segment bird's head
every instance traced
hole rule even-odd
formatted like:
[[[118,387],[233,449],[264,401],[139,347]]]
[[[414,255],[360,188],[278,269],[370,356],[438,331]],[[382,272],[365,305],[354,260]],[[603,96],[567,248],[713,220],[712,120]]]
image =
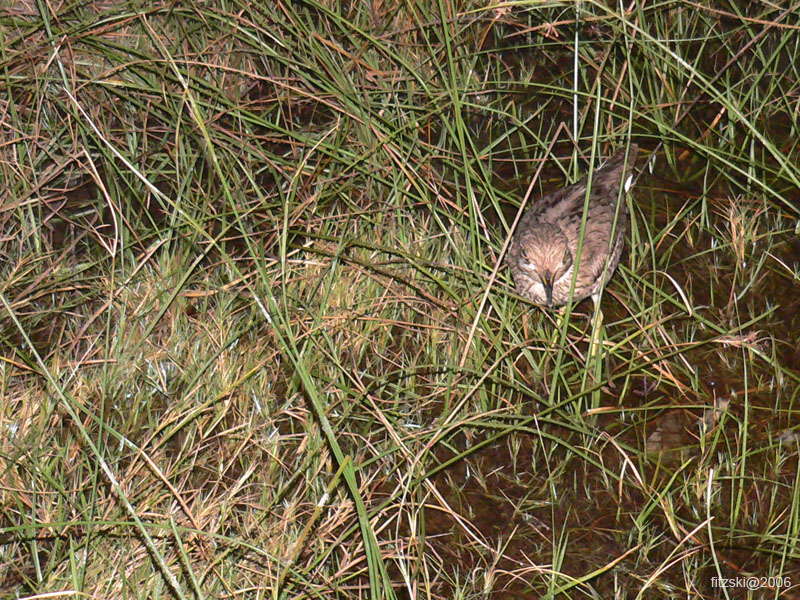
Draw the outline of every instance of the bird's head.
[[[553,306],[553,285],[569,271],[573,263],[573,257],[568,245],[568,240],[560,228],[551,224],[541,223],[533,226],[520,237],[520,267],[526,271],[531,278],[539,281],[544,289],[548,306]]]

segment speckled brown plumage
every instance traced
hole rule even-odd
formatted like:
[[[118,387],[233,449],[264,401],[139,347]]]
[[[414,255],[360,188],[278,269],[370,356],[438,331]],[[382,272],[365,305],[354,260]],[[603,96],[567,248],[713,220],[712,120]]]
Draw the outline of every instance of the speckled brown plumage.
[[[560,307],[568,302],[577,255],[587,182],[585,178],[573,185],[548,194],[536,200],[520,220],[508,252],[508,263],[519,293],[537,303]],[[627,206],[623,196],[617,209],[620,186],[624,184],[631,172],[638,149],[635,145],[631,145],[626,168],[625,151],[620,151],[594,172],[588,204],[588,211],[573,298],[577,302],[589,296],[595,297],[617,267],[623,247],[628,218]],[[612,228],[615,238],[611,244]]]

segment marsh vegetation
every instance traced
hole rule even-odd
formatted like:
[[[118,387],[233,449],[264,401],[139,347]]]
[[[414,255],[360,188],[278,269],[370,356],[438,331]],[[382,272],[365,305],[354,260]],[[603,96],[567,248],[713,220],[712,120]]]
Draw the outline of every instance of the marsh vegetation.
[[[0,592],[9,598],[49,594],[79,598],[777,598],[800,583],[800,486],[798,480],[800,361],[799,7],[765,2],[658,3],[418,1],[150,3],[110,1],[1,3],[2,126],[0,444]],[[558,314],[518,297],[501,258],[523,198],[565,186],[631,140],[641,147],[625,252],[602,298],[604,321],[601,352],[588,353],[589,300]],[[754,592],[717,582],[747,576],[765,578]]]

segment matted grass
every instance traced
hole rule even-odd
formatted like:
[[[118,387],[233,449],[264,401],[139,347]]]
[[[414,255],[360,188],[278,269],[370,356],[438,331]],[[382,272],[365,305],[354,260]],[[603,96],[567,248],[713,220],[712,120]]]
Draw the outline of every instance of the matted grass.
[[[800,579],[797,393],[800,389],[800,280],[798,126],[800,10],[766,3],[662,4],[417,2],[143,3],[112,1],[86,4],[3,3],[0,15],[2,77],[7,91],[2,106],[2,360],[0,364],[0,594],[11,597],[174,598],[643,598],[794,597]],[[523,199],[568,184],[630,140],[641,147],[625,255],[603,298],[602,350],[589,352],[589,302],[557,315],[517,296],[501,257]]]

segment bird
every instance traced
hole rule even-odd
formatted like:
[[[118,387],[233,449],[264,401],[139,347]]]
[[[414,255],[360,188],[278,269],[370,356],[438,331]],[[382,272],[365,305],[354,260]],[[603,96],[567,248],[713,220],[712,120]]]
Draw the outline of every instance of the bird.
[[[520,295],[534,302],[551,308],[564,306],[571,300],[576,303],[591,295],[596,308],[600,290],[616,269],[623,249],[628,219],[627,205],[624,198],[620,199],[620,187],[624,185],[626,192],[632,180],[631,174],[638,150],[637,145],[631,145],[627,158],[623,148],[594,171],[587,204],[585,200],[589,176],[568,187],[548,193],[536,200],[520,220],[509,247],[507,262],[517,289]],[[587,212],[580,257],[578,251],[585,203]],[[577,275],[572,293],[572,282],[577,264]]]

